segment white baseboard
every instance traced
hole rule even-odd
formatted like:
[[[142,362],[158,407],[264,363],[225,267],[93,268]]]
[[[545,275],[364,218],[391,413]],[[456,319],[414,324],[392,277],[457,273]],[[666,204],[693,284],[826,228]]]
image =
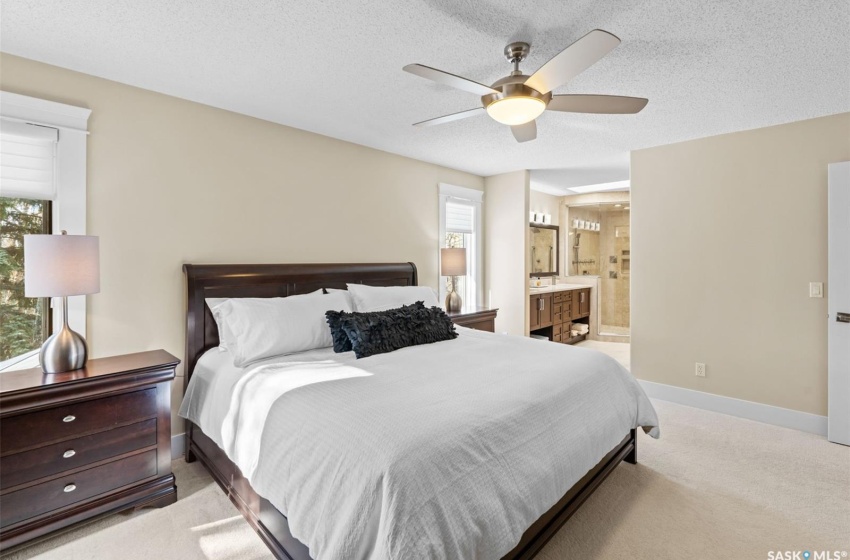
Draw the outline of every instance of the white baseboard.
[[[798,430],[823,436],[827,436],[827,417],[750,401],[712,394],[654,382],[638,380],[649,397],[756,421],[764,423]]]
[[[172,460],[179,458],[185,454],[185,433],[179,433],[181,434],[172,435],[171,440],[171,452]]]

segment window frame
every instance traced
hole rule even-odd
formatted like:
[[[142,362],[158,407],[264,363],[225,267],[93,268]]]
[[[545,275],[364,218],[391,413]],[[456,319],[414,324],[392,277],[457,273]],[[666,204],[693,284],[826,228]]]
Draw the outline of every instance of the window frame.
[[[439,229],[438,248],[445,248],[446,232],[446,204],[450,201],[469,205],[473,207],[473,234],[468,234],[471,239],[471,250],[467,257],[468,273],[466,278],[471,279],[474,284],[474,302],[469,302],[467,297],[462,297],[466,305],[472,304],[482,308],[484,304],[483,227],[483,212],[484,192],[480,190],[443,183],[439,183]],[[444,301],[447,294],[446,284],[443,280],[443,276],[439,274],[440,268],[438,255],[438,281],[440,301]]]
[[[91,113],[89,109],[26,96],[0,90],[0,119],[58,129],[58,140],[56,146],[56,171],[54,177],[56,193],[50,204],[52,234],[58,234],[63,230],[71,234],[86,235],[86,179],[88,120]],[[86,296],[73,296],[68,298],[68,320],[71,328],[86,337]],[[52,333],[61,323],[61,306],[53,306],[49,317]]]

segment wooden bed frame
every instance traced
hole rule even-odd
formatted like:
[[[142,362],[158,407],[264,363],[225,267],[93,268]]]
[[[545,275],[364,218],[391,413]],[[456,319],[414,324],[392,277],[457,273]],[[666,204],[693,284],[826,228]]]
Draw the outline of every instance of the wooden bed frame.
[[[185,384],[189,382],[198,359],[205,351],[219,344],[217,328],[204,298],[237,297],[281,297],[312,292],[320,288],[345,288],[347,283],[360,283],[377,286],[417,286],[417,268],[412,262],[387,264],[284,264],[184,265],[188,285],[186,336]],[[199,459],[235,505],[277,558],[295,560],[312,560],[306,546],[291,535],[287,519],[267,500],[255,492],[238,468],[215,443],[196,426],[187,421],[187,463]],[[632,431],[580,480],[547,512],[526,530],[519,544],[502,559],[526,560],[536,555],[621,461],[636,463],[636,432]]]

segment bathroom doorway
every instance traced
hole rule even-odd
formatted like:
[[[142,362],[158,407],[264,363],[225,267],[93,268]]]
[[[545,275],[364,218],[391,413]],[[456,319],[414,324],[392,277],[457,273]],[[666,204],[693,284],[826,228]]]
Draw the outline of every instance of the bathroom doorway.
[[[597,335],[628,341],[630,333],[630,271],[631,267],[630,226],[630,204],[627,199],[617,202],[567,205],[568,230],[565,246],[567,270],[570,276],[598,276],[597,314]]]

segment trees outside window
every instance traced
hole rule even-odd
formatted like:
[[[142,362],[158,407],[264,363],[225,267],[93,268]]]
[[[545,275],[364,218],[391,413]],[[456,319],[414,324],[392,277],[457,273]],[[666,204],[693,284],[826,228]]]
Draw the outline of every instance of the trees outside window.
[[[49,298],[27,298],[24,294],[24,262],[23,235],[51,233],[50,214],[51,205],[50,201],[0,197],[0,362],[4,362],[38,349],[50,332]]]

